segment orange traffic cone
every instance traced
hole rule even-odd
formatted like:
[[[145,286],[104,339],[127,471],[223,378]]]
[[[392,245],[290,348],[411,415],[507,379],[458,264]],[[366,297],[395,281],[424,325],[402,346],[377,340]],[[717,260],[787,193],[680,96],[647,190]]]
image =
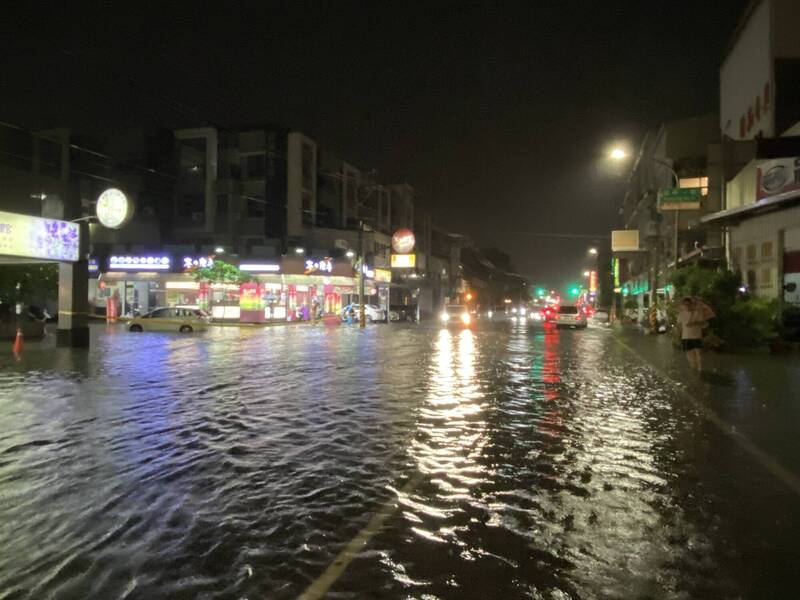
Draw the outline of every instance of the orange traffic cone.
[[[24,348],[24,337],[21,329],[18,326],[15,339],[13,346],[13,352],[16,354],[21,354]]]

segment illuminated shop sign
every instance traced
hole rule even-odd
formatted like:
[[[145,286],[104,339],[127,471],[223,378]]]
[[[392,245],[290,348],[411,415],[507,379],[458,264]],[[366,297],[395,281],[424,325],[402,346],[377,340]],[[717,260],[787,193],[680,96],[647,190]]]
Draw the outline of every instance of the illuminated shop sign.
[[[116,255],[109,257],[109,270],[116,270],[146,271],[157,270],[165,271],[170,269],[171,261],[170,257],[161,255],[157,256]]]
[[[13,213],[0,211],[0,255],[7,255],[28,258],[61,261],[77,261],[79,257],[79,224],[58,220],[48,219]]]
[[[96,258],[89,258],[88,263],[88,271],[91,273],[97,273],[99,270],[99,266]]]
[[[375,268],[375,276],[375,282],[390,283],[391,281],[391,271],[388,269]]]
[[[318,272],[324,272],[331,273],[333,270],[333,260],[329,258],[318,260],[309,259],[305,261],[305,274],[310,274]]]
[[[280,264],[270,263],[245,263],[239,265],[239,269],[243,271],[257,273],[261,273],[280,272]],[[308,270],[308,263],[306,267]]]
[[[214,259],[210,257],[199,257],[183,256],[182,262],[184,270],[191,270],[197,268],[209,268],[213,267]]]
[[[362,271],[363,275],[367,278],[372,279],[375,277],[375,271],[367,265],[365,264],[366,265],[362,265]]]
[[[391,268],[412,268],[416,267],[416,254],[391,254]]]
[[[127,197],[125,193],[116,188],[108,188],[101,193],[97,200],[96,207],[96,215],[100,223],[107,228],[117,229],[122,227],[129,222],[133,215],[134,209],[132,201]]]
[[[396,230],[391,239],[391,246],[395,253],[402,254],[408,254],[415,248],[415,237],[412,231],[406,228]]]

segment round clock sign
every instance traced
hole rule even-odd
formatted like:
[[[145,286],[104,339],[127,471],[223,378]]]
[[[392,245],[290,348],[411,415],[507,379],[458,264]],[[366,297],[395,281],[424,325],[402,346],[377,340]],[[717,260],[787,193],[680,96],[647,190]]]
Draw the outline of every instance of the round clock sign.
[[[122,227],[130,220],[133,215],[133,205],[131,201],[124,192],[116,188],[108,188],[99,195],[96,205],[96,215],[101,224],[106,227],[114,229]]]

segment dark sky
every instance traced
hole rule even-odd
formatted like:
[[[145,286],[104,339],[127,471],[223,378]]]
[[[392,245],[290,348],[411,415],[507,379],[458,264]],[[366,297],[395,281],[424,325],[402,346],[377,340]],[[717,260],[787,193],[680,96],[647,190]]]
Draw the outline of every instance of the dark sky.
[[[518,271],[551,286],[579,277],[591,239],[524,236],[516,232],[605,235],[618,224],[624,177],[599,176],[594,167],[609,139],[640,139],[645,129],[662,121],[717,110],[720,58],[747,0],[699,1],[570,0],[511,3],[423,2],[341,2],[215,3],[215,12],[204,12],[204,4],[153,3],[123,15],[85,10],[71,2],[61,15],[42,9],[32,21],[6,19],[0,25],[3,59],[0,120],[34,128],[64,123],[82,131],[155,125],[180,126],[213,122],[229,125],[265,120],[284,123],[305,132],[364,170],[376,168],[385,182],[406,181],[421,189],[441,227],[468,234],[482,245],[496,245],[510,253]]]

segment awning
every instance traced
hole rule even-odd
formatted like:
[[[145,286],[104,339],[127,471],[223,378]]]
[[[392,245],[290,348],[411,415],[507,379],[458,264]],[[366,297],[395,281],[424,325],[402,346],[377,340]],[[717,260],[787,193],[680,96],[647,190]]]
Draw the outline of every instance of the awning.
[[[769,212],[782,209],[800,203],[800,190],[792,190],[777,195],[764,198],[755,203],[724,210],[701,217],[701,223],[736,224],[741,221]]]

